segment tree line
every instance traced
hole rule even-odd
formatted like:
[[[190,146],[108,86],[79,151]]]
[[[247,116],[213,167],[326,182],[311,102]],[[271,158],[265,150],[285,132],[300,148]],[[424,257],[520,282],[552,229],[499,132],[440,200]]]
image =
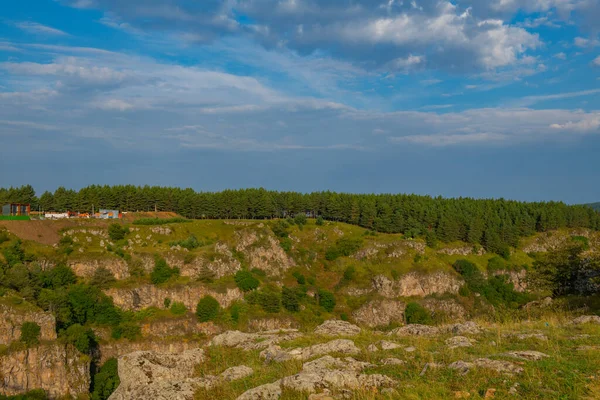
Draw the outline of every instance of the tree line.
[[[572,206],[559,202],[521,202],[502,199],[447,198],[405,194],[359,194],[337,193],[328,191],[308,193],[269,191],[261,188],[257,189],[226,190],[219,192],[197,192],[189,188],[185,189],[168,187],[123,185],[113,186],[92,185],[77,191],[60,187],[52,193],[47,191],[37,198],[34,188],[28,185],[18,188],[0,189],[0,202],[20,202],[32,204],[32,209],[60,211],[90,211],[94,208],[118,209],[122,211],[171,211],[192,219],[266,219],[292,217],[300,214],[358,225],[374,231],[386,233],[402,233],[410,237],[425,237],[432,246],[438,241],[446,242],[461,241],[484,246],[487,250],[502,253],[510,246],[517,246],[519,238],[532,234],[562,228],[579,228],[600,229],[600,214],[587,206]]]

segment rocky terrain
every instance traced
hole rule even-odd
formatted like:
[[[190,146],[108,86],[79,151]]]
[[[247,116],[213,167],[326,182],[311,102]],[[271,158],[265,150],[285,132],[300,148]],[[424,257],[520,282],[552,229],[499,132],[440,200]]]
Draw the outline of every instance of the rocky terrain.
[[[598,387],[600,367],[600,317],[586,316],[571,321],[535,322],[519,325],[479,325],[474,322],[437,326],[410,325],[387,333],[368,330],[343,321],[329,320],[311,332],[286,330],[251,333],[229,331],[214,337],[201,348],[184,351],[175,355],[155,352],[136,352],[120,357],[118,363],[121,385],[109,399],[226,399],[250,400],[269,399],[314,399],[477,398],[483,397],[556,398],[561,394],[561,386],[570,380],[568,364],[579,359],[582,370],[575,372],[584,382],[573,398],[582,398],[586,388]],[[545,374],[556,374],[554,379],[544,381]],[[545,336],[543,340],[532,334]]]
[[[8,240],[0,244],[0,265],[6,287],[0,286],[0,395],[16,395],[43,388],[48,398],[139,399],[307,399],[318,400],[341,399],[481,398],[570,399],[600,398],[600,321],[597,295],[562,298],[534,284],[535,264],[545,253],[586,237],[585,262],[596,254],[600,243],[596,232],[566,230],[535,235],[502,257],[465,243],[427,245],[423,239],[411,239],[399,234],[376,234],[359,227],[331,222],[288,225],[282,233],[270,221],[196,221],[154,226],[128,225],[121,239],[111,238],[106,224],[61,224],[53,244],[22,234],[22,229],[8,231]],[[591,260],[575,279],[584,295],[593,294],[598,284]],[[39,326],[35,340],[28,340],[25,324]],[[203,310],[198,303],[205,299],[216,308]],[[475,270],[466,273],[456,264],[462,261]],[[168,275],[163,281],[156,277],[160,265]],[[102,372],[102,367],[116,361],[113,372]],[[8,265],[16,250],[21,259]],[[80,306],[93,292],[94,302]]]

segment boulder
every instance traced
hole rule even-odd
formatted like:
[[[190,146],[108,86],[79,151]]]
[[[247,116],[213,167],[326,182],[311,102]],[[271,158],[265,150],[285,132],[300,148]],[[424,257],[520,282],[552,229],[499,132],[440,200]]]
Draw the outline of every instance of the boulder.
[[[279,381],[275,383],[267,384],[256,387],[245,392],[236,399],[238,400],[278,400],[282,394],[282,390]]]
[[[361,330],[359,327],[348,322],[339,320],[328,320],[323,323],[316,328],[314,332],[316,334],[328,336],[355,336],[360,334]]]
[[[385,299],[372,301],[364,305],[353,313],[353,318],[358,323],[373,328],[387,326],[393,323],[404,324],[404,313],[406,306],[402,301]]]
[[[483,331],[475,322],[469,321],[468,322],[448,325],[443,326],[442,329],[444,331],[456,335],[474,335],[481,334]]]
[[[402,347],[398,344],[393,342],[383,340],[377,343],[382,350],[387,351],[397,349]]]
[[[291,350],[288,352],[294,359],[307,360],[314,357],[334,353],[340,353],[348,355],[360,354],[360,349],[355,345],[353,341],[346,339],[338,339],[326,343],[310,346],[306,348],[300,348]]]
[[[281,330],[279,331],[269,331],[258,333],[246,333],[238,331],[228,331],[214,337],[209,343],[209,345],[214,346],[233,347],[248,350],[264,349],[269,347],[282,341],[292,340],[297,338],[302,335],[296,330]]]
[[[448,347],[448,348],[453,349],[461,347],[472,347],[473,345],[474,340],[463,336],[455,336],[446,340],[445,343]]]
[[[577,325],[582,324],[589,324],[587,323],[596,324],[600,324],[600,316],[593,315],[589,315],[587,316],[582,316],[575,318],[572,322],[572,323]]]
[[[516,358],[521,359],[534,361],[538,361],[548,357],[550,356],[538,351],[524,350],[522,351],[513,351],[505,353],[505,355]]]
[[[397,328],[391,331],[388,335],[397,336],[432,336],[440,334],[440,329],[436,327],[425,325],[416,324],[412,324],[403,327]]]

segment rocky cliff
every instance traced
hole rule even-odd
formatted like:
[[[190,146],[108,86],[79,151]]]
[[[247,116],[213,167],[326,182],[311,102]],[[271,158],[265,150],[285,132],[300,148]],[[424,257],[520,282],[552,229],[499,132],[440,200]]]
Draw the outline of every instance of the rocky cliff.
[[[372,284],[374,289],[382,296],[387,298],[410,297],[423,297],[434,294],[445,294],[443,293],[457,294],[464,281],[452,274],[440,271],[427,274],[414,272],[409,273],[402,276],[397,280],[392,280],[383,275],[379,275],[374,278]]]
[[[42,389],[46,391],[50,399],[55,399],[66,395],[75,396],[89,392],[90,382],[90,362],[88,358],[80,354],[74,347],[66,345],[52,344],[11,353],[0,358],[0,393],[7,395],[15,395],[35,389]]]
[[[200,343],[194,340],[183,340],[181,337],[176,339],[150,340],[131,342],[125,340],[116,342],[100,343],[95,357],[100,365],[104,364],[109,358],[118,358],[127,354],[139,351],[151,351],[166,354],[179,354],[185,351],[198,348]]]
[[[214,291],[202,285],[194,286],[160,287],[152,285],[144,285],[134,288],[114,288],[106,290],[106,294],[112,297],[116,305],[126,310],[139,310],[150,307],[156,307],[160,308],[164,307],[164,301],[167,297],[173,302],[181,302],[190,310],[195,310],[198,302],[203,296],[209,295],[215,297],[222,307],[228,307],[233,301],[243,299],[243,294],[238,288],[228,289],[223,293]]]
[[[21,327],[24,322],[36,322],[41,328],[41,340],[49,341],[56,339],[56,325],[54,316],[41,310],[36,310],[33,306],[29,305],[26,307],[16,307],[5,304],[0,304],[0,344],[7,345],[20,339],[21,331]]]

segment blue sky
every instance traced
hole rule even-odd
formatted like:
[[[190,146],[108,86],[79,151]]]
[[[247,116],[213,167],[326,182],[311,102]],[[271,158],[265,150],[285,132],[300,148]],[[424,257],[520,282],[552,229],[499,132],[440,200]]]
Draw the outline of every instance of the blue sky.
[[[0,19],[0,187],[30,183],[40,191],[62,186],[77,188],[91,184],[125,183],[180,186],[203,190],[262,186],[278,190],[333,190],[353,192],[405,192],[449,196],[500,197],[527,200],[561,200],[571,203],[600,201],[600,1],[594,0],[227,0],[28,0],[3,4]]]

